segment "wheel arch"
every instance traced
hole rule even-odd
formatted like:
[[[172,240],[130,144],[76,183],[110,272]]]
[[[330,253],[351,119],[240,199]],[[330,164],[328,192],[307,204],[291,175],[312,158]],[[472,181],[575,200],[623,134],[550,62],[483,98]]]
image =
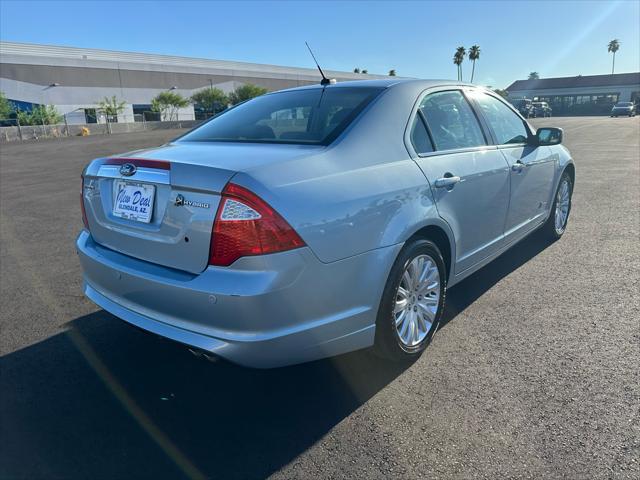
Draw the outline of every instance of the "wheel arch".
[[[573,188],[575,185],[575,174],[576,174],[575,170],[575,166],[573,162],[570,162],[566,164],[562,172],[565,173],[565,172],[569,175],[571,180],[572,186]]]
[[[454,258],[455,252],[455,244],[452,240],[451,234],[446,231],[442,226],[431,224],[422,227],[413,234],[407,241],[408,242],[414,239],[427,239],[436,244],[442,255],[446,267],[447,277],[448,281],[453,275]]]

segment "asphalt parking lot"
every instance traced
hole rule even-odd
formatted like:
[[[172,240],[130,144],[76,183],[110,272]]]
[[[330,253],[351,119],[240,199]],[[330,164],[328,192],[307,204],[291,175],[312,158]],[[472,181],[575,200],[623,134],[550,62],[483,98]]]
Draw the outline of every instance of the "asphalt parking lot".
[[[583,117],[533,120],[536,125],[561,126],[577,165],[577,179],[568,231],[560,241],[550,245],[533,236],[448,292],[446,322],[423,357],[408,368],[389,365],[364,352],[283,369],[260,371],[197,359],[180,346],[133,329],[96,307],[82,296],[79,266],[73,243],[81,224],[79,205],[80,171],[90,158],[163,143],[180,132],[166,131],[0,145],[1,316],[0,359],[0,478],[222,478],[484,478],[637,479],[640,475],[640,228],[640,118]]]

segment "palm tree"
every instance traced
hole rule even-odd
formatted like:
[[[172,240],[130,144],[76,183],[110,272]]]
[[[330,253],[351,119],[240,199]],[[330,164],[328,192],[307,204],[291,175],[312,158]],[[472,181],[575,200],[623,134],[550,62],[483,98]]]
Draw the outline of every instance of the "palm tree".
[[[458,68],[458,81],[462,81],[462,64],[466,55],[466,49],[462,46],[461,46],[456,49],[453,60],[454,64],[456,64]]]
[[[539,73],[535,71],[534,72],[530,72],[528,79],[531,80],[536,80],[540,78]]]
[[[390,69],[388,75],[391,76],[396,76],[396,70],[394,69]]]
[[[464,48],[465,47],[460,47],[456,48],[456,53],[453,54],[453,62],[458,68],[458,81],[462,80],[462,61],[464,60],[464,56],[466,52]]]
[[[473,45],[469,50],[469,60],[473,61],[473,64],[471,78],[471,83],[473,83],[475,68],[476,59],[477,60],[478,60],[480,56],[481,51],[479,46],[477,45]]]
[[[360,69],[361,68],[357,67],[355,68],[354,68],[353,72],[356,73],[360,73]]]
[[[612,70],[612,74],[614,73],[615,63],[615,55],[617,51],[618,51],[620,47],[620,43],[618,39],[612,39],[608,44],[608,52],[613,54]]]
[[[457,67],[457,80],[460,81],[460,66],[462,61],[459,54],[456,52],[453,57],[453,62]]]

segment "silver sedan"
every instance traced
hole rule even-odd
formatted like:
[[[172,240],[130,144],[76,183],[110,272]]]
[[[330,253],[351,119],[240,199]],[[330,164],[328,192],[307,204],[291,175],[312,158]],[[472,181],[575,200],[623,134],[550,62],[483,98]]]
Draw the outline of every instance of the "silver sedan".
[[[99,306],[130,324],[189,346],[195,352],[221,357],[243,365],[264,368],[303,362],[369,347],[392,360],[409,360],[421,354],[437,331],[445,304],[446,291],[536,230],[552,240],[564,234],[571,207],[575,168],[569,152],[561,145],[562,130],[551,128],[533,129],[511,106],[489,90],[454,82],[390,79],[310,86],[264,95],[229,110],[164,146],[92,161],[83,172],[81,200],[85,227],[77,239],[86,295]]]

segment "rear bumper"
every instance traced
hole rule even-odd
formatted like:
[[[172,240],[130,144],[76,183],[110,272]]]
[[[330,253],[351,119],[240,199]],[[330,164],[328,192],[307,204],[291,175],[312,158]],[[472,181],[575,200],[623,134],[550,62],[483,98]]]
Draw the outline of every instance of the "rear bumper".
[[[376,250],[328,264],[321,263],[307,247],[277,254],[240,259],[230,267],[210,267],[198,275],[181,272],[125,256],[96,244],[87,232],[83,231],[78,237],[76,245],[84,275],[84,293],[98,306],[131,324],[164,337],[198,348],[245,366],[268,368],[304,362],[367,347],[373,344],[377,309],[388,273],[401,247],[397,245]]]

